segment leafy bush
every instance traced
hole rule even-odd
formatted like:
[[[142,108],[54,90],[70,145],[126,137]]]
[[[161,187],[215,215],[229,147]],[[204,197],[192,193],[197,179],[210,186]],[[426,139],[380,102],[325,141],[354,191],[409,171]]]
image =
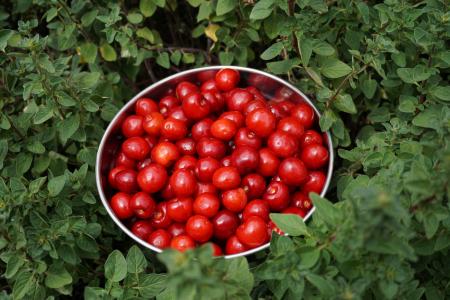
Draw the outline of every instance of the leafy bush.
[[[251,1],[223,0],[142,0],[138,1],[74,0],[6,0],[0,4],[0,208],[1,215],[0,236],[1,299],[49,299],[70,297],[92,299],[240,299],[333,299],[442,299],[450,297],[450,266],[448,259],[450,244],[449,182],[450,174],[450,95],[449,2],[445,0],[414,1],[394,0],[377,1],[273,0]],[[110,220],[96,194],[94,171],[96,149],[105,127],[125,101],[152,82],[183,69],[217,63],[244,65],[265,69],[286,78],[308,94],[323,112],[320,124],[323,130],[331,130],[338,156],[332,187],[327,196],[330,201],[312,195],[317,211],[306,226],[296,218],[294,228],[287,218],[275,216],[280,227],[291,233],[292,237],[274,237],[270,251],[234,260],[212,259],[208,246],[183,254],[168,251],[158,256],[136,246]]]

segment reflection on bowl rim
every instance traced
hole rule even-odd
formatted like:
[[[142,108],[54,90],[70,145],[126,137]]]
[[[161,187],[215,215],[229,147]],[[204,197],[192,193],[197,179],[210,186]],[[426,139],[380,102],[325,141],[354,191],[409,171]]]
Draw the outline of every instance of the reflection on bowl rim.
[[[151,91],[164,84],[180,77],[204,71],[213,70],[219,70],[223,68],[232,68],[236,70],[246,72],[250,74],[259,74],[270,78],[300,95],[314,110],[319,118],[321,114],[309,98],[294,86],[286,81],[269,73],[252,68],[236,66],[220,66],[213,66],[196,68],[177,73],[152,84],[137,94],[120,109],[109,124],[103,135],[97,151],[96,162],[96,182],[98,191],[102,202],[109,215],[119,227],[124,232],[135,241],[141,245],[158,253],[162,252],[162,250],[137,237],[124,225],[120,219],[115,216],[103,191],[101,175],[101,163],[105,145],[108,137],[115,128],[117,123],[122,115],[128,111],[135,103],[139,98],[144,97]],[[326,134],[328,139],[329,163],[327,173],[327,178],[323,189],[320,195],[324,196],[328,189],[332,176],[334,161],[334,152],[330,133],[327,130]],[[229,255],[224,255],[225,258],[233,258],[252,254],[269,247],[271,242],[268,243],[241,253]],[[315,211],[314,205],[313,207],[304,218],[305,221],[308,220]]]

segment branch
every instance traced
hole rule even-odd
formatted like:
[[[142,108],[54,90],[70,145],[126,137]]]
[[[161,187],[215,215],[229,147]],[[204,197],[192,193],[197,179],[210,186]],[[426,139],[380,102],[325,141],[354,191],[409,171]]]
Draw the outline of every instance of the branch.
[[[298,45],[298,41],[294,31],[292,33],[292,46],[295,50],[296,51],[298,56],[301,57],[301,53]],[[295,0],[288,0],[288,12],[289,16],[293,17],[294,16],[295,6]]]
[[[359,71],[354,71],[347,75],[344,80],[340,83],[335,92],[326,103],[326,106],[329,107],[332,102],[333,102],[345,85],[353,76],[358,74],[364,71],[368,66],[366,63]]]
[[[156,82],[157,80],[157,79],[154,73],[150,63],[148,59],[144,60],[144,63],[147,71],[152,81],[152,82]]]

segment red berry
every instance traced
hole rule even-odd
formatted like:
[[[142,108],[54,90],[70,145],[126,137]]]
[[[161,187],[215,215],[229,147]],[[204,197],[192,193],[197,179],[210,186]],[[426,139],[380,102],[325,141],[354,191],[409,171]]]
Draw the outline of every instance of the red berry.
[[[167,167],[175,163],[178,159],[180,155],[178,149],[173,143],[167,142],[161,142],[154,147],[151,152],[151,159],[155,162],[165,167]]]
[[[195,173],[198,179],[202,182],[211,182],[214,173],[217,169],[221,167],[220,163],[215,158],[209,157],[205,157],[198,160],[195,169]]]
[[[291,110],[291,116],[292,116],[298,119],[302,124],[305,129],[309,129],[313,126],[315,117],[315,113],[313,109],[309,104],[305,103],[300,103]]]
[[[241,179],[238,170],[234,167],[221,167],[214,172],[212,180],[213,184],[218,188],[222,190],[228,190],[236,188],[239,186]]]
[[[247,221],[249,217],[253,216],[257,216],[261,218],[268,223],[269,219],[270,209],[268,202],[264,200],[256,199],[251,201],[246,205],[246,206],[243,211],[242,216],[243,221]]]
[[[234,142],[237,147],[242,146],[248,146],[256,149],[260,148],[262,143],[260,138],[252,131],[249,129],[245,127],[243,127],[238,130],[235,135]]]
[[[223,254],[222,250],[218,245],[214,243],[210,243],[212,247],[213,251],[213,256],[222,256]]]
[[[151,233],[147,240],[147,242],[156,247],[160,249],[162,249],[166,248],[170,246],[171,237],[169,233],[165,230],[162,229],[158,229]]]
[[[210,118],[206,118],[206,119],[201,120],[194,124],[191,129],[192,138],[196,141],[197,141],[204,137],[211,137],[211,127],[214,121]]]
[[[214,79],[208,79],[208,80],[203,82],[200,88],[200,90],[202,94],[208,92],[217,92],[219,91],[216,85],[216,83]]]
[[[297,215],[302,218],[304,218],[306,214],[306,212],[296,207],[290,207],[285,209],[281,212],[284,214],[293,214]]]
[[[260,100],[265,101],[265,99],[263,95],[259,89],[253,86],[249,86],[245,88],[248,91],[253,95],[255,100]]]
[[[199,215],[195,215],[191,217],[187,220],[186,227],[186,233],[196,241],[201,242],[205,242],[209,240],[212,236],[213,234],[213,225],[205,216]]]
[[[128,194],[121,192],[117,192],[111,199],[110,204],[111,208],[116,216],[120,219],[125,219],[130,218],[133,214],[133,212],[130,206],[130,202],[131,196]]]
[[[263,196],[263,199],[267,201],[272,211],[281,211],[289,206],[289,190],[287,186],[283,183],[278,181],[272,181],[268,186],[267,190]]]
[[[259,108],[249,113],[246,118],[246,126],[251,130],[261,137],[266,137],[270,135],[274,130],[276,126],[276,119],[274,115],[268,110],[264,108]]]
[[[127,168],[133,169],[135,167],[136,163],[134,160],[127,156],[122,152],[120,152],[117,156],[115,161],[115,165],[116,167],[120,166],[124,166]]]
[[[209,193],[216,194],[217,192],[217,188],[211,183],[206,183],[198,182],[197,185],[197,196],[202,194],[205,193]]]
[[[173,191],[172,187],[169,182],[163,187],[163,188],[160,192],[161,197],[166,200],[171,199],[175,197],[175,193]]]
[[[115,177],[120,172],[128,169],[126,166],[120,165],[116,167],[111,169],[108,175],[108,179],[109,185],[113,188],[117,189],[117,185]]]
[[[283,235],[285,234],[282,230],[278,228],[274,222],[270,220],[268,224],[268,228],[270,233],[269,234],[273,231],[277,233],[279,235]]]
[[[130,158],[136,160],[140,160],[144,159],[148,155],[150,151],[150,147],[146,140],[141,137],[130,137],[123,142],[122,146],[122,150],[125,155]]]
[[[267,103],[263,100],[259,99],[255,99],[255,100],[250,101],[246,106],[243,112],[245,116],[252,112],[258,109],[267,109]]]
[[[168,118],[170,118],[178,120],[183,122],[186,124],[190,124],[191,122],[185,114],[181,106],[176,106],[176,107],[171,109],[168,115]]]
[[[191,138],[184,138],[182,139],[177,141],[176,144],[177,147],[181,155],[195,155],[196,153],[195,141]]]
[[[147,240],[149,236],[152,232],[152,228],[150,224],[147,220],[139,220],[135,222],[134,222],[131,228],[132,233],[142,240]]]
[[[153,112],[155,112],[159,111],[158,106],[155,101],[149,98],[141,98],[137,100],[135,107],[136,114],[141,116],[145,116]]]
[[[269,108],[270,112],[274,115],[277,120],[279,120],[287,116],[288,116],[288,114],[284,112],[283,108],[282,107],[279,103],[273,103],[273,102],[269,104]]]
[[[181,101],[175,97],[170,95],[169,95],[160,99],[159,104],[160,113],[165,117],[166,117],[169,115],[170,111],[181,104]]]
[[[115,176],[115,181],[116,187],[119,191],[127,193],[131,193],[137,190],[138,186],[136,177],[137,175],[136,171],[129,169],[125,169],[125,170],[118,172]]]
[[[269,136],[267,144],[269,148],[278,156],[284,158],[293,156],[296,153],[298,146],[297,142],[294,137],[287,133],[279,130],[277,130]]]
[[[227,106],[229,111],[237,111],[244,112],[244,111],[247,106],[254,98],[252,94],[246,90],[244,89],[239,88],[235,88],[229,92],[227,99]]]
[[[321,145],[323,144],[323,140],[321,134],[314,130],[306,130],[303,135],[300,139],[300,147],[303,148],[313,144],[317,144]]]
[[[162,136],[170,140],[178,140],[186,136],[188,131],[187,127],[185,122],[172,118],[167,118],[163,123],[161,128],[161,132]]]
[[[194,84],[190,82],[184,81],[180,83],[179,83],[176,88],[176,94],[178,98],[179,99],[183,101],[187,95],[188,96],[190,94],[199,92],[198,91],[198,87]]]
[[[301,158],[302,160],[305,164],[308,169],[318,169],[324,166],[328,162],[329,156],[328,150],[324,146],[316,144],[312,144],[304,148],[301,152]]]
[[[172,220],[169,216],[167,212],[167,202],[161,202],[157,204],[157,205],[152,218],[151,221],[151,225],[156,228],[166,228],[170,226],[172,222]]]
[[[130,206],[136,216],[144,219],[149,218],[153,215],[156,205],[156,204],[153,198],[149,195],[143,192],[139,192],[134,195],[133,196],[130,201]]]
[[[165,185],[167,181],[168,177],[167,172],[163,166],[156,164],[150,164],[149,166],[143,169],[138,173],[137,178],[137,182],[140,188],[145,192],[150,193],[154,193],[162,189]]]
[[[173,237],[174,237],[184,234],[182,235],[186,234],[185,227],[185,225],[181,223],[174,223],[170,225],[167,230],[169,234]]]
[[[170,184],[174,192],[177,197],[186,197],[191,195],[195,193],[195,188],[197,187],[196,180],[195,176],[191,170],[182,169],[174,172],[170,178]]]
[[[139,171],[150,165],[152,162],[150,158],[146,158],[146,159],[139,161],[136,166],[138,171]]]
[[[226,151],[226,147],[224,143],[221,141],[217,139],[213,138],[202,138],[197,142],[196,146],[196,150],[199,157],[212,157],[216,159],[220,159],[225,156]]]
[[[173,168],[174,171],[183,169],[187,170],[191,170],[194,171],[197,165],[197,160],[194,156],[188,155],[184,155],[186,156],[181,157],[175,164]]]
[[[219,210],[220,206],[220,202],[218,198],[215,194],[208,193],[204,193],[197,196],[193,204],[193,209],[195,214],[202,215],[206,217],[210,218],[217,214]]]
[[[202,95],[206,102],[208,102],[210,106],[211,111],[214,112],[221,112],[225,105],[225,99],[223,95],[218,92],[212,92],[208,91],[203,93],[202,94]]]
[[[222,165],[220,166],[227,167],[232,166],[232,161],[231,156],[227,156],[223,158],[220,163]]]
[[[204,99],[200,93],[193,93],[188,95],[183,99],[182,106],[183,111],[188,118],[194,120],[199,120],[204,118],[211,112],[211,108],[209,102]]]
[[[217,213],[214,217],[212,221],[214,229],[214,237],[220,240],[226,239],[233,235],[235,231],[239,224],[239,219],[236,214],[228,210],[222,210]]]
[[[222,203],[224,207],[231,211],[236,212],[238,212],[242,211],[247,203],[247,196],[243,188],[236,188],[238,189],[229,190],[222,193]]]
[[[244,124],[245,123],[245,119],[242,113],[238,111],[226,111],[220,115],[219,119],[227,119],[234,122],[235,123],[237,128],[241,128]]]
[[[206,71],[202,71],[198,73],[197,74],[197,78],[200,82],[204,82],[208,80],[214,80],[215,76],[215,74],[218,72],[215,70],[204,70]]]
[[[278,105],[283,111],[286,114],[290,114],[291,110],[295,107],[295,104],[293,102],[284,100],[280,102],[279,101]]]
[[[258,173],[264,176],[268,177],[276,175],[280,162],[278,158],[273,151],[267,148],[266,148],[259,150],[259,156],[260,158],[258,168]]]
[[[189,236],[185,234],[183,234],[173,238],[170,244],[170,247],[181,252],[191,249],[195,247],[195,241]]]
[[[212,136],[221,140],[228,141],[232,139],[236,133],[237,129],[236,123],[228,119],[217,119],[211,126],[211,134]]]
[[[167,213],[169,217],[173,220],[177,222],[185,222],[192,216],[193,208],[193,202],[192,198],[173,198],[167,202]]]
[[[288,185],[297,186],[303,183],[306,179],[308,175],[308,172],[306,168],[304,163],[298,158],[291,157],[283,160],[279,167],[278,173],[283,182]]]
[[[266,182],[264,178],[260,174],[254,173],[252,174],[246,175],[242,180],[241,184],[246,193],[248,198],[251,199],[259,198],[264,194],[266,187]]]
[[[216,86],[222,91],[229,91],[236,87],[240,79],[240,75],[238,71],[228,68],[224,68],[219,71],[215,76]]]
[[[304,129],[302,123],[297,119],[293,117],[287,117],[282,119],[281,119],[278,124],[278,130],[285,132],[292,135],[295,139],[300,139],[304,133]]]
[[[122,132],[124,136],[128,138],[137,136],[141,136],[144,132],[143,125],[143,117],[139,115],[130,115],[123,121],[122,126]]]
[[[312,203],[308,196],[302,192],[296,192],[292,198],[291,205],[300,209],[307,211],[312,207]]]
[[[261,218],[257,216],[251,216],[242,224],[238,227],[236,231],[236,235],[240,242],[248,247],[253,248],[260,246],[267,242],[269,239],[266,222]]]
[[[247,250],[247,247],[242,243],[239,240],[236,236],[232,236],[227,240],[225,248],[225,253],[229,255],[236,254],[243,252]]]
[[[314,193],[320,194],[322,191],[326,181],[326,176],[323,172],[319,171],[314,171],[310,172],[305,183],[304,184],[302,188],[303,194],[304,192],[307,196],[310,192],[316,192]]]
[[[231,156],[232,163],[238,170],[242,174],[246,174],[253,171],[258,167],[259,161],[259,156],[258,151],[251,147],[247,146],[236,147]]]

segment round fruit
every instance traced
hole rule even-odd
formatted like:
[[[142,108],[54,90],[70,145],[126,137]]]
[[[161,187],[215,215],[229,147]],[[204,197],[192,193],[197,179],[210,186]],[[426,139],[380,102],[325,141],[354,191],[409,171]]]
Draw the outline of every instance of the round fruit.
[[[294,137],[287,133],[279,130],[277,130],[269,136],[267,144],[270,149],[278,156],[284,158],[291,157],[297,152],[298,146],[297,142]]]
[[[202,94],[208,92],[217,92],[219,91],[216,85],[216,83],[214,79],[208,79],[208,80],[203,82],[200,88],[200,90]]]
[[[296,192],[292,198],[291,205],[305,211],[307,211],[312,207],[312,203],[308,196],[306,195],[302,192]]]
[[[167,213],[169,217],[173,220],[177,222],[185,222],[192,216],[193,206],[193,202],[192,198],[173,198],[167,202]]]
[[[238,111],[227,111],[220,115],[219,119],[227,119],[233,121],[236,125],[237,128],[241,128],[244,124],[245,123],[245,119],[242,113]]]
[[[122,152],[120,152],[116,158],[115,162],[115,166],[117,167],[120,166],[124,166],[127,168],[133,169],[135,167],[136,163],[135,161],[127,156]]]
[[[302,160],[305,164],[307,168],[312,169],[318,169],[324,166],[328,162],[329,156],[328,150],[323,146],[321,145],[316,144],[312,144],[304,148],[303,149],[301,153],[301,158]]]
[[[242,179],[242,186],[245,191],[247,195],[248,199],[252,199],[259,198],[264,194],[266,187],[266,182],[264,178],[260,175],[256,173],[251,174],[247,175]]]
[[[200,93],[193,93],[188,95],[183,99],[182,106],[183,111],[188,118],[194,120],[199,120],[205,118],[209,114],[211,110],[209,102],[204,99]]]
[[[311,128],[314,123],[315,115],[315,113],[313,109],[309,104],[305,103],[301,103],[291,109],[291,116],[292,116],[298,119],[302,124],[305,129],[307,129]]]
[[[201,242],[205,242],[209,240],[212,236],[213,234],[213,225],[205,216],[199,215],[194,215],[187,220],[186,225],[186,233],[196,241]]]
[[[205,157],[198,160],[195,169],[195,173],[198,179],[202,182],[211,182],[214,172],[221,167],[219,161],[214,158],[210,157]]]
[[[179,159],[180,154],[177,147],[172,143],[164,141],[165,142],[161,142],[154,147],[151,152],[151,158],[154,162],[159,164],[165,167],[167,167],[175,163],[175,161]]]
[[[274,130],[276,126],[276,119],[274,115],[268,110],[264,108],[259,108],[249,113],[246,118],[246,126],[251,130],[261,137],[266,137],[270,135]]]
[[[229,91],[236,87],[240,79],[240,75],[238,71],[232,69],[226,68],[224,68],[217,72],[215,76],[216,86],[222,91]]]
[[[267,201],[272,211],[281,211],[289,206],[289,190],[287,186],[283,183],[278,181],[272,181],[268,186],[266,191],[264,195],[263,194],[263,199]]]
[[[191,249],[195,247],[195,241],[189,236],[185,234],[181,234],[173,238],[171,242],[170,243],[170,247],[181,252]]]
[[[193,204],[193,209],[195,214],[202,215],[208,218],[210,218],[216,215],[219,210],[220,206],[220,202],[216,194],[208,193],[202,193],[204,194],[199,194],[196,198]]]
[[[185,122],[173,118],[169,118],[165,120],[162,124],[161,131],[162,136],[170,140],[178,140],[186,136],[188,131],[187,127]]]
[[[117,192],[111,199],[110,204],[111,208],[116,216],[120,219],[125,219],[130,218],[133,214],[133,212],[130,206],[131,195],[121,192]]]
[[[153,112],[155,112],[159,111],[158,106],[155,101],[149,98],[141,98],[137,100],[135,107],[136,114],[141,116],[145,116]]]
[[[180,236],[178,235],[186,234],[185,227],[185,225],[181,223],[174,223],[170,225],[167,230],[169,234],[173,237]]]
[[[243,112],[247,106],[254,98],[252,94],[246,90],[241,88],[238,88],[234,89],[229,92],[229,96],[227,98],[227,106],[230,111],[238,111]]]
[[[302,123],[297,118],[291,117],[287,117],[282,119],[281,119],[278,124],[278,130],[285,132],[291,135],[296,139],[300,139],[304,133],[304,129]]]
[[[136,166],[137,170],[139,171],[150,165],[152,162],[150,158],[146,158],[146,159],[139,161]]]
[[[249,129],[245,127],[239,129],[236,133],[234,138],[234,142],[237,147],[242,146],[248,146],[253,148],[258,149],[260,148],[262,143],[261,138],[258,137],[254,132]]]
[[[143,169],[138,173],[137,178],[137,182],[140,188],[145,192],[150,193],[154,193],[162,189],[166,183],[168,177],[166,169],[160,165],[156,164],[150,164],[149,166]]]
[[[186,197],[191,195],[195,193],[195,189],[197,185],[195,176],[191,170],[182,169],[174,172],[170,178],[169,182],[176,196],[181,197]]]
[[[108,175],[108,179],[109,185],[113,188],[117,189],[117,185],[115,177],[120,172],[128,169],[126,166],[120,165],[116,167],[111,169]]]
[[[236,133],[237,129],[236,123],[228,119],[217,119],[211,126],[211,132],[212,136],[221,140],[228,141],[232,139]]]
[[[186,81],[183,81],[178,84],[176,88],[176,94],[178,99],[183,100],[184,100],[184,98],[190,94],[199,92],[198,91],[198,87],[194,84]]]
[[[211,127],[214,121],[210,118],[206,118],[206,119],[201,120],[194,124],[191,129],[192,138],[196,141],[197,141],[204,137],[211,137]]]
[[[170,234],[165,230],[161,229],[158,229],[151,233],[147,240],[147,242],[156,247],[160,249],[162,249],[166,248],[170,246],[171,238]]]
[[[205,193],[209,193],[216,194],[217,192],[217,188],[211,183],[206,183],[198,182],[197,185],[197,195],[199,195]]]
[[[227,240],[225,248],[225,253],[229,255],[236,254],[243,252],[247,250],[247,247],[242,243],[239,240],[236,236],[232,236]]]
[[[139,220],[135,222],[134,222],[131,228],[132,233],[142,240],[147,240],[147,239],[152,232],[152,228],[149,222],[145,220]]]
[[[115,183],[116,187],[119,191],[127,193],[131,193],[137,190],[138,185],[137,184],[137,175],[136,171],[129,169],[125,169],[125,170],[118,172],[115,176]]]
[[[236,167],[240,174],[246,174],[254,170],[258,167],[259,161],[259,156],[258,151],[251,147],[247,146],[236,147],[231,156],[232,165]]]
[[[259,199],[255,199],[255,200],[250,201],[246,206],[243,211],[242,216],[243,221],[245,221],[249,219],[249,217],[253,216],[257,216],[261,218],[268,223],[269,219],[270,209],[268,202],[264,200]]]
[[[278,173],[283,182],[289,185],[295,186],[301,184],[306,181],[308,174],[307,170],[304,163],[299,159],[294,157],[290,157],[285,159],[280,163]]]
[[[145,219],[150,217],[153,215],[156,205],[156,204],[153,198],[149,195],[143,192],[139,192],[134,195],[133,196],[130,201],[130,206],[136,216],[140,218]]]
[[[316,192],[314,193],[320,194],[322,191],[326,181],[326,176],[323,172],[319,171],[313,171],[309,173],[309,174],[306,181],[302,187],[302,192],[306,194],[307,195],[311,192]]]
[[[280,162],[278,158],[273,151],[267,148],[266,148],[259,150],[259,163],[257,171],[260,174],[267,177],[275,176],[277,172]]]
[[[129,116],[123,121],[122,126],[122,132],[124,136],[128,138],[137,136],[141,136],[144,132],[143,125],[143,117],[139,115],[132,115],[130,116]]]
[[[122,145],[122,150],[125,155],[130,158],[136,160],[140,160],[144,159],[148,155],[150,151],[150,147],[146,140],[141,137],[137,136],[133,137],[131,137],[125,140]]]
[[[245,116],[252,112],[258,109],[267,109],[267,104],[264,100],[256,99],[251,101],[250,101],[246,106],[243,112]]]
[[[212,157],[216,159],[220,159],[225,156],[226,151],[226,147],[224,143],[221,141],[215,138],[202,138],[197,142],[196,146],[196,150],[200,158],[201,157]]]
[[[238,188],[236,189],[228,190],[222,193],[222,203],[226,209],[227,209],[234,212],[238,212],[242,211],[247,203],[247,196],[243,188]]]
[[[221,163],[221,166],[226,167],[232,166],[232,163],[231,156],[227,156],[223,158],[220,163]]]
[[[314,130],[306,130],[303,135],[300,139],[300,147],[303,148],[313,144],[317,144],[321,145],[323,144],[323,140],[321,134]]]
[[[236,231],[236,235],[240,242],[247,246],[247,247],[254,248],[262,245],[268,241],[269,237],[267,229],[267,225],[265,221],[261,218],[257,216],[251,216],[242,224],[238,227]]]
[[[194,156],[188,155],[184,155],[186,156],[181,157],[175,164],[173,168],[174,171],[183,169],[187,170],[191,170],[194,171],[197,165],[197,160]]]
[[[222,249],[218,245],[214,243],[210,243],[213,250],[213,256],[219,256],[223,255]]]
[[[177,141],[176,144],[177,147],[181,155],[195,155],[196,153],[196,148],[195,141],[191,138],[184,138],[182,139]]]
[[[304,218],[306,214],[306,212],[302,210],[297,207],[288,207],[281,212],[284,214],[293,214],[297,215],[302,218]]]
[[[172,222],[172,220],[169,216],[167,212],[167,202],[161,202],[159,203],[158,203],[152,218],[151,221],[151,225],[156,228],[166,228],[170,226]]]
[[[239,220],[238,216],[234,213],[228,210],[222,210],[217,213],[212,220],[213,225],[214,229],[214,237],[220,240],[226,239],[233,235],[235,231],[239,224]]]
[[[167,117],[170,118],[178,120],[183,122],[186,124],[191,124],[191,122],[185,114],[181,106],[176,106],[176,107],[171,109]]]
[[[214,172],[212,180],[213,184],[218,188],[222,190],[228,190],[236,188],[239,186],[241,179],[238,171],[237,168],[233,167],[221,167]]]

